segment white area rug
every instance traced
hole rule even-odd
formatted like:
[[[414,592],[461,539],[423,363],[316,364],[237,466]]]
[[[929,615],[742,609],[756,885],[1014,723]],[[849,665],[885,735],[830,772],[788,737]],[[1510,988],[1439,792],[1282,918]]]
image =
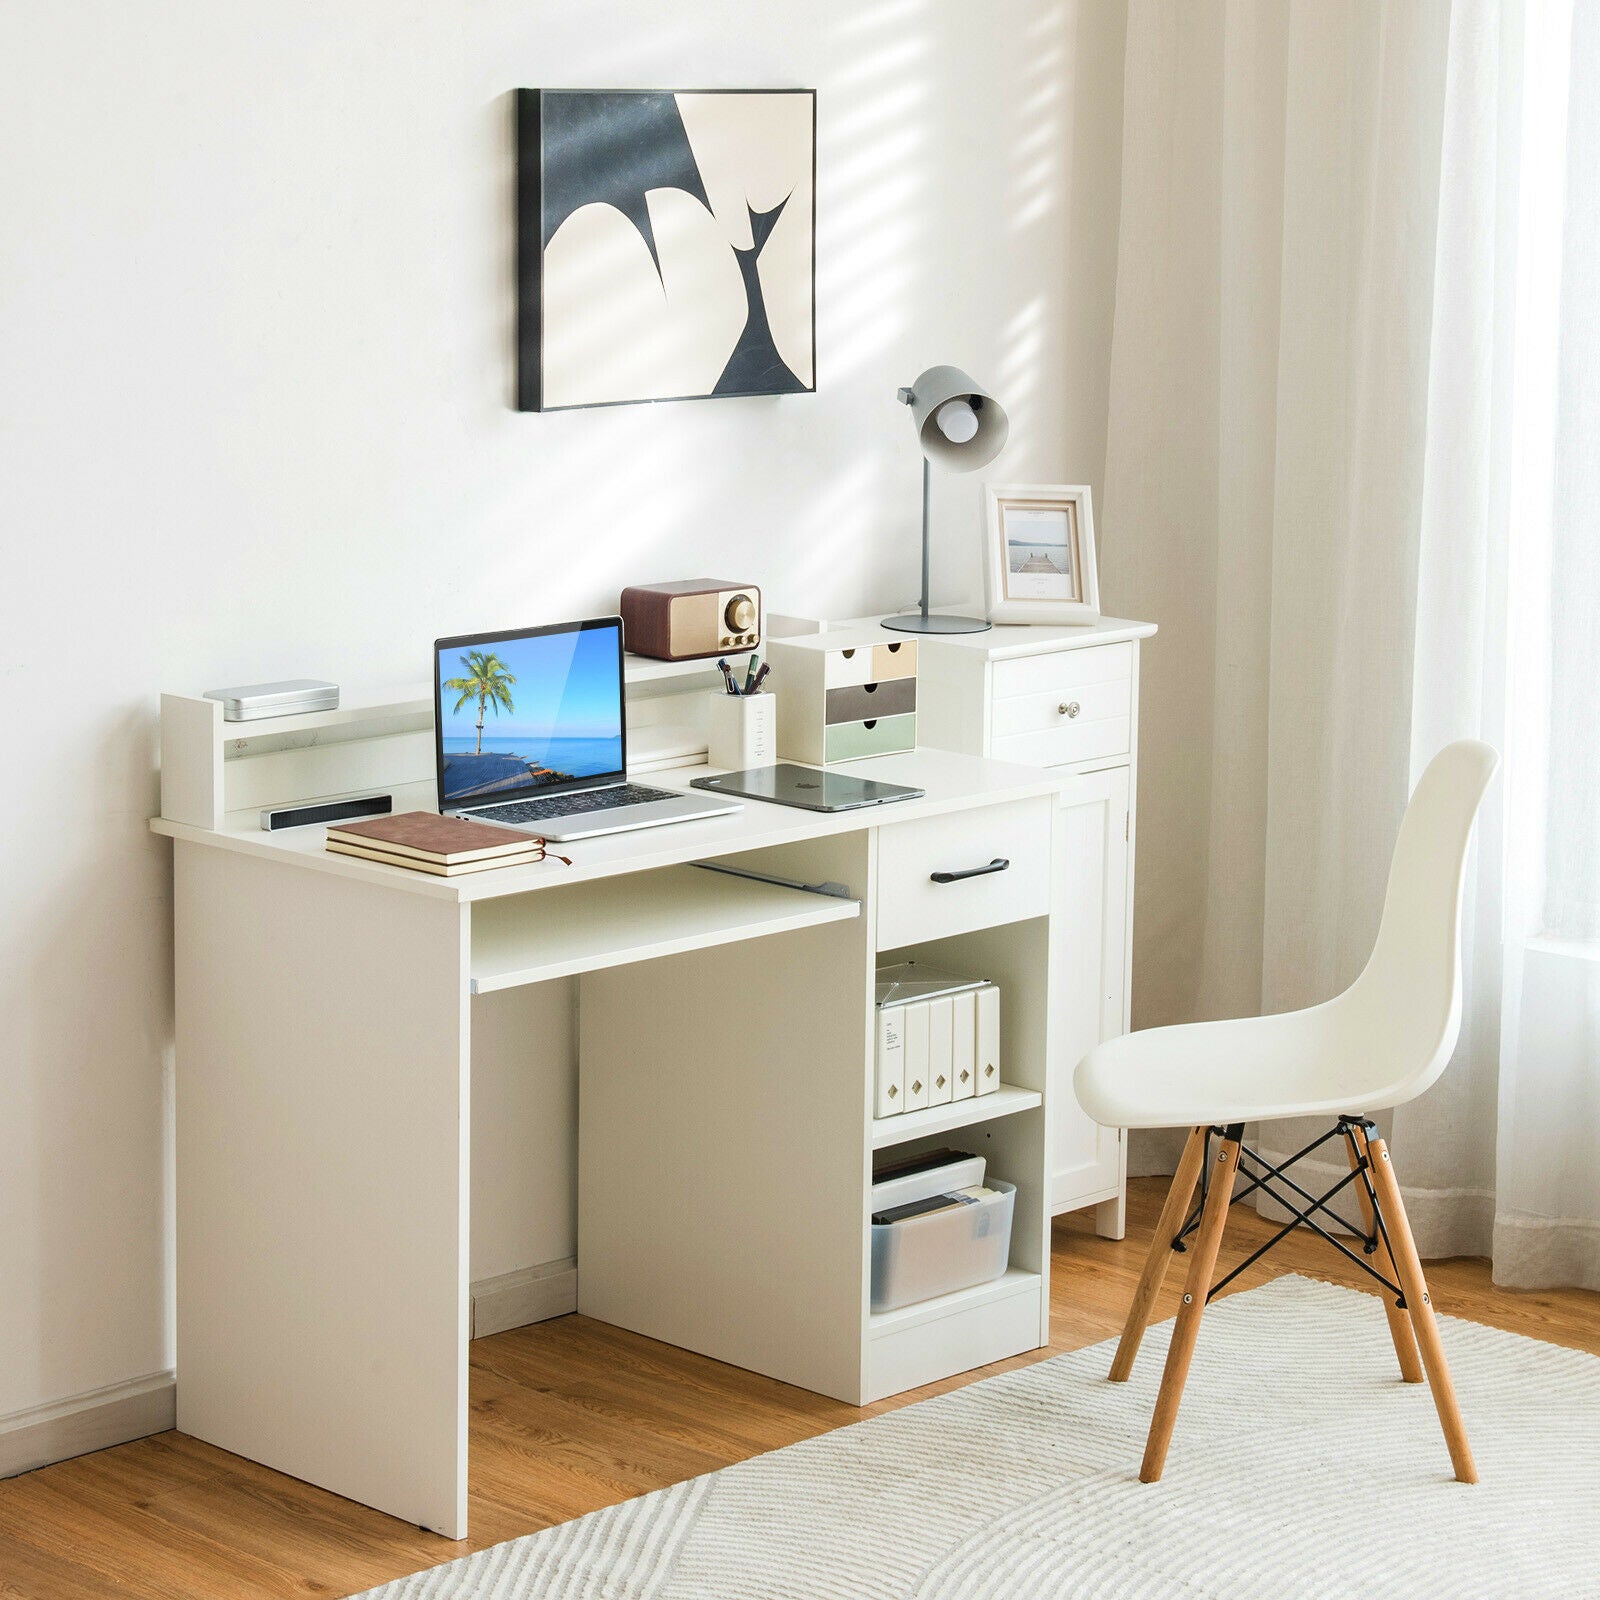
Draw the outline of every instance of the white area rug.
[[[1600,1358],[1445,1317],[1443,1335],[1482,1482],[1455,1484],[1427,1386],[1401,1384],[1378,1298],[1291,1275],[1208,1308],[1163,1481],[1141,1486],[1136,1475],[1172,1324],[1150,1329],[1130,1383],[1106,1382],[1112,1343],[1053,1358],[373,1589],[364,1600],[1039,1600],[1322,1600],[1323,1596],[1584,1598],[1600,1597]]]

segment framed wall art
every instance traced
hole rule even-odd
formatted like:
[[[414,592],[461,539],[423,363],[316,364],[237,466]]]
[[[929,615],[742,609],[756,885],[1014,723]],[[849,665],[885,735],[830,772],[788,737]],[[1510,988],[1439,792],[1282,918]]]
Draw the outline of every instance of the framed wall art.
[[[1086,485],[986,486],[986,541],[985,564],[987,616],[992,623],[1089,624],[1100,619],[1099,597],[1090,488]]]
[[[518,352],[518,409],[545,410],[659,400],[801,393],[814,391],[815,92],[809,90],[641,91],[520,90],[516,92]]]

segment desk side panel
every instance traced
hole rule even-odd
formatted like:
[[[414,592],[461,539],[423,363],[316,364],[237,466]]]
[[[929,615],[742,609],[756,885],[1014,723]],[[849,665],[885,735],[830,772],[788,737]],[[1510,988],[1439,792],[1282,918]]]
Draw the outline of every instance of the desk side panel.
[[[465,907],[180,841],[175,848],[178,1429],[452,1538],[466,1534],[466,1451],[468,1028]]]
[[[580,986],[579,1309],[586,1314],[808,1389],[858,1404],[864,1389],[865,1211],[869,1153],[872,962],[867,906],[858,918],[584,976]],[[840,880],[866,901],[871,835],[861,832],[742,858],[750,867],[792,877]]]

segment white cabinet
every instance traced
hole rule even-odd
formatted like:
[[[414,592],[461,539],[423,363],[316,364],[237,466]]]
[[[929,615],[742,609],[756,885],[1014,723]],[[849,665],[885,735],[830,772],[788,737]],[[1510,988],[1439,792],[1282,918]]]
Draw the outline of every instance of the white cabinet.
[[[1106,618],[1090,628],[998,627],[982,634],[924,639],[920,655],[919,732],[923,744],[1045,767],[1062,778],[1055,857],[1049,1061],[1049,1204],[1054,1214],[1096,1205],[1096,1228],[1110,1237],[1123,1236],[1126,1136],[1100,1127],[1079,1108],[1070,1083],[1075,1064],[1094,1044],[1127,1030],[1129,1018],[1140,640],[1156,632],[1153,624]]]

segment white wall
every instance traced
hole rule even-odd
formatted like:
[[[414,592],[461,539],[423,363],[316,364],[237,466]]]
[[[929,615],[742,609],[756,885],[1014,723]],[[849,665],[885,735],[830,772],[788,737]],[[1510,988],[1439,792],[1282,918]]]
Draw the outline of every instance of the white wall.
[[[909,602],[915,587],[918,461],[893,389],[936,359],[965,364],[1009,403],[1013,442],[995,470],[1009,479],[1100,480],[1120,129],[1122,8],[1090,0],[834,0],[756,5],[746,0],[473,0],[40,0],[0,8],[0,712],[8,804],[0,895],[0,1416],[171,1365],[169,856],[144,826],[155,805],[157,691],[303,674],[330,675],[351,689],[418,680],[435,634],[608,610],[622,582],[718,572],[760,580],[777,609],[839,614]],[[705,87],[770,84],[819,89],[818,395],[534,416],[510,411],[509,90],[518,85]],[[949,478],[936,485],[937,598],[965,600],[978,590],[978,484]]]

